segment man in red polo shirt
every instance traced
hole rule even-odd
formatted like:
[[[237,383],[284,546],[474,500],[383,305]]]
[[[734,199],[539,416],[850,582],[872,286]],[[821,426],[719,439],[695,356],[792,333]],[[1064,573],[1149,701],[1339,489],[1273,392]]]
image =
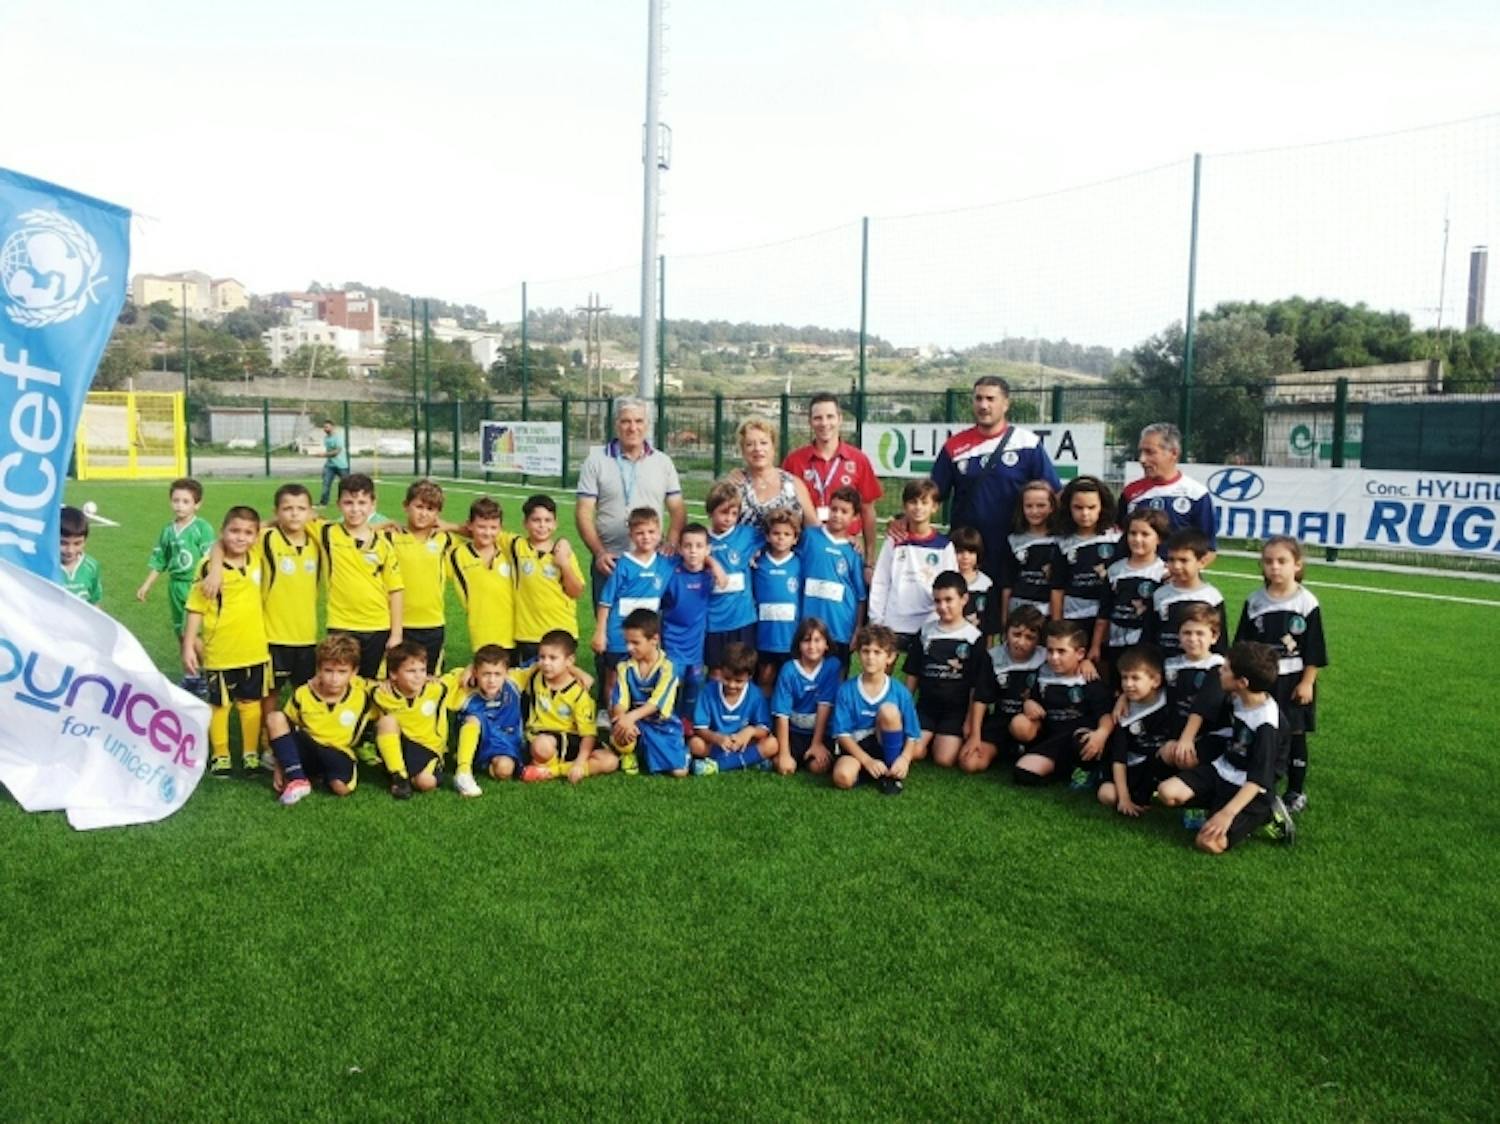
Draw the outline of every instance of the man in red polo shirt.
[[[809,405],[809,419],[814,441],[789,453],[783,462],[782,469],[805,481],[821,519],[826,521],[828,497],[840,487],[852,486],[859,492],[862,502],[861,516],[849,528],[850,538],[862,539],[867,569],[872,568],[878,553],[878,532],[875,503],[884,493],[867,455],[841,439],[841,415],[837,397],[833,393],[823,392],[813,396]]]

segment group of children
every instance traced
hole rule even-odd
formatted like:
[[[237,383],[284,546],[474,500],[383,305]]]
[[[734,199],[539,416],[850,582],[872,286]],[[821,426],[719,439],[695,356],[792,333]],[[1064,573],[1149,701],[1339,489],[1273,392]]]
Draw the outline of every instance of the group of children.
[[[259,767],[262,716],[282,802],[296,803],[320,776],[338,796],[354,790],[357,760],[380,761],[398,798],[437,787],[456,726],[454,788],[464,796],[480,796],[475,770],[497,779],[582,779],[615,771],[700,776],[750,767],[827,775],[841,789],[872,781],[885,794],[900,794],[914,759],[978,773],[1003,760],[1024,786],[1062,779],[1130,817],[1151,803],[1206,807],[1196,839],[1203,850],[1222,851],[1264,825],[1288,840],[1305,799],[1306,735],[1315,728],[1314,683],[1327,658],[1317,600],[1300,585],[1302,553],[1294,539],[1271,538],[1260,554],[1266,584],[1247,600],[1230,648],[1223,596],[1200,575],[1209,542],[1193,529],[1170,534],[1163,512],[1139,508],[1117,527],[1111,490],[1095,477],[1076,477],[1059,494],[1035,482],[1020,495],[1006,555],[986,567],[982,537],[972,528],[937,531],[938,490],[930,480],[913,480],[903,491],[904,536],[887,539],[871,570],[847,532],[862,504],[852,487],[831,494],[824,525],[800,528],[797,512],[770,511],[763,529],[740,521],[740,489],[717,483],[706,496],[707,524],[687,524],[671,554],[663,550],[660,514],[648,508],[629,513],[630,544],[598,592],[593,643],[606,712],[598,715],[591,676],[576,665],[581,570],[546,495],[526,500],[522,534],[503,532],[498,503],[481,497],[462,526],[441,522],[442,489],[425,479],[407,489],[404,525],[374,525],[374,483],[357,473],[340,480],[338,523],[317,518],[301,484],[278,488],[272,524],[244,506],[228,510],[216,541],[205,543],[196,481],[172,484],[173,523],[165,529],[138,597],[165,571],[185,667],[212,703],[210,772],[229,773],[229,714],[238,713],[244,767]],[[451,581],[465,609],[473,662],[443,673],[444,589]],[[81,568],[73,518],[65,508],[63,564]],[[319,590],[326,601],[327,637],[317,640]],[[1288,775],[1285,804],[1275,792],[1279,775]],[[363,745],[372,718],[374,751]]]

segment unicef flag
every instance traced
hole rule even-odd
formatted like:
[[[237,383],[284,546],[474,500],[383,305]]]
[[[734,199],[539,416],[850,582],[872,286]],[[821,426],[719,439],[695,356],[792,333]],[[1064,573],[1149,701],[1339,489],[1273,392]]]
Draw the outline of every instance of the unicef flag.
[[[58,522],[63,484],[82,407],[104,349],[124,301],[129,249],[129,210],[0,167],[0,558],[54,581],[60,580]]]

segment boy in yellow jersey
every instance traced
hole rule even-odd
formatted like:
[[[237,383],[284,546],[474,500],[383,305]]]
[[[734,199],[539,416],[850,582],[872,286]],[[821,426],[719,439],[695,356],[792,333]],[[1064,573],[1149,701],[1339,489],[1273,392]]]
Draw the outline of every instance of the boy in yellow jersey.
[[[379,677],[387,649],[395,647],[403,641],[403,582],[399,561],[389,539],[376,533],[370,523],[375,501],[374,484],[366,474],[350,474],[339,481],[339,505],[343,518],[341,523],[321,523],[317,534],[327,586],[327,632],[352,635],[361,645],[359,674],[367,679]]]
[[[259,548],[265,572],[263,599],[266,632],[278,689],[285,686],[293,690],[308,682],[315,675],[318,634],[317,613],[320,553],[317,539],[309,533],[312,510],[309,490],[299,483],[283,484],[275,493],[276,522],[260,533]]]
[[[441,668],[445,639],[445,617],[444,590],[448,572],[447,557],[458,542],[453,534],[440,526],[440,519],[444,498],[442,488],[432,481],[424,479],[413,482],[407,489],[404,502],[407,519],[404,529],[389,523],[381,528],[393,546],[400,568],[403,585],[402,600],[402,638],[422,645],[428,654],[428,674],[437,674]]]
[[[539,493],[528,498],[523,505],[525,535],[517,537],[513,543],[515,575],[514,635],[519,663],[524,666],[536,660],[541,637],[554,630],[562,630],[577,639],[577,599],[585,587],[576,554],[567,540],[556,536],[557,512],[554,499]]]
[[[309,680],[295,687],[284,709],[269,712],[264,725],[283,780],[279,800],[284,805],[293,805],[311,792],[311,776],[321,776],[334,796],[350,796],[357,784],[355,747],[364,732],[371,708],[375,684],[356,675],[360,651],[358,642],[346,634],[327,636],[315,649],[316,672]]]
[[[511,679],[520,687],[528,708],[524,734],[532,762],[522,770],[521,779],[527,782],[545,781],[564,776],[574,785],[587,777],[607,774],[619,768],[619,757],[608,749],[596,746],[597,724],[595,703],[591,691],[592,681],[576,667],[577,639],[562,629],[555,629],[542,636],[535,666],[511,672]]]
[[[262,601],[263,570],[261,560],[253,549],[260,525],[258,513],[252,508],[234,505],[225,514],[219,540],[223,554],[222,588],[212,599],[205,594],[200,581],[191,588],[186,604],[186,618],[181,647],[184,668],[191,677],[200,673],[197,640],[202,632],[204,670],[211,710],[209,773],[220,777],[230,774],[229,715],[231,708],[239,714],[243,768],[248,772],[259,769],[259,746],[262,711],[273,691],[273,677],[264,625]],[[206,559],[199,567],[200,580],[209,563]]]
[[[410,799],[413,789],[431,791],[440,785],[443,756],[447,747],[449,712],[460,709],[467,698],[472,669],[466,665],[437,678],[427,676],[427,652],[412,641],[404,641],[391,649],[387,658],[390,674],[389,682],[376,688],[373,701],[380,714],[376,727],[376,742],[380,757],[391,778],[390,793],[397,799]]]
[[[482,496],[471,504],[468,525],[470,542],[457,545],[449,556],[449,568],[465,610],[472,652],[492,643],[508,651],[514,648],[514,576],[511,549],[513,538],[501,529],[501,509],[496,500]]]

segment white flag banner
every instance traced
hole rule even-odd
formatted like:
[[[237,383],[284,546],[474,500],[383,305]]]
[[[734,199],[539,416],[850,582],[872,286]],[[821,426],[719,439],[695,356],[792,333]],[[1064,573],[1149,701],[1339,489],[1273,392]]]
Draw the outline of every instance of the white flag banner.
[[[186,803],[204,773],[209,707],[162,676],[137,639],[114,619],[35,574],[0,559],[0,780],[26,811],[64,810],[73,828],[84,829],[153,822],[165,818]]]

